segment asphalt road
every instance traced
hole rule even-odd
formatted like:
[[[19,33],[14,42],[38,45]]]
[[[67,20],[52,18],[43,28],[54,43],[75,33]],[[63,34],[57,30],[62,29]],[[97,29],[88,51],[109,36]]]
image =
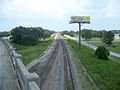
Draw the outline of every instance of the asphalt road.
[[[16,76],[15,72],[13,68],[12,62],[10,58],[9,54],[6,48],[2,42],[1,40],[0,43],[0,90],[19,90],[19,89]]]
[[[97,47],[94,45],[86,43],[88,42],[82,41],[81,40],[81,44],[82,44],[91,48],[95,50],[96,50]],[[120,59],[120,54],[118,53],[117,53],[110,51],[110,55],[117,57],[119,57]],[[68,35],[64,35],[70,39],[74,40],[78,42],[79,42],[78,39],[75,38]]]
[[[88,44],[88,43],[84,41],[80,42],[84,45],[89,47],[95,50],[96,50],[97,47],[91,44]],[[110,55],[117,57],[119,57],[120,59],[120,54],[119,53],[111,52],[110,50]],[[78,43],[78,40],[77,41]]]

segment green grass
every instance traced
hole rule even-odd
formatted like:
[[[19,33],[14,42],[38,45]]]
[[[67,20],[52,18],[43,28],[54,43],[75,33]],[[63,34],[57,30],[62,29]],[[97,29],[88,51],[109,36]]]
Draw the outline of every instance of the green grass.
[[[82,63],[86,68],[93,79],[97,85],[100,89],[101,90],[120,90],[120,64],[117,63],[110,60],[105,60],[107,61],[99,59],[94,55],[94,51],[91,49],[85,46],[81,46],[79,50],[77,44],[75,41],[68,40],[69,44],[74,48],[71,49],[73,49],[75,53],[78,57]]]
[[[93,38],[88,41],[101,41],[101,39],[99,38]],[[82,39],[85,40],[85,38]]]
[[[76,54],[73,50],[74,49],[70,49],[72,50],[73,57],[74,55],[73,61],[76,67],[77,73],[78,74],[76,74],[79,79],[82,90],[87,90],[89,88],[92,90],[96,90],[94,86],[90,81],[86,74],[81,71],[83,70],[82,67],[81,62]]]
[[[109,58],[115,62],[119,63],[120,65],[120,58],[119,57],[111,56],[110,54]]]
[[[13,44],[15,47],[17,52],[22,55],[22,61],[25,65],[29,63],[36,58],[40,56],[41,53],[42,55],[42,53],[48,46],[49,45],[53,42],[50,40],[48,41],[41,41],[39,44],[35,45],[31,46],[33,45],[28,45],[26,46],[13,43],[15,44]]]
[[[73,84],[72,86],[72,81],[70,80],[68,80],[67,85],[67,89],[69,90],[73,90],[73,86],[72,88]]]
[[[98,47],[99,46],[104,46],[109,50],[115,52],[120,53],[120,48],[119,50],[120,44],[120,42],[113,42],[113,45],[116,47],[108,47],[107,45],[100,41],[101,42],[91,42],[89,41],[88,43],[92,44]]]

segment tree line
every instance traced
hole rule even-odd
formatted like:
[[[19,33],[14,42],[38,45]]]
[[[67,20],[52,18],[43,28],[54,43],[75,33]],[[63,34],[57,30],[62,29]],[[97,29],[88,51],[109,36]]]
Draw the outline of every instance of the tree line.
[[[40,39],[44,39],[49,38],[52,33],[54,33],[54,31],[49,31],[51,30],[44,29],[41,27],[28,27],[18,26],[20,27],[16,27],[11,30],[11,34],[12,38],[11,36],[11,41],[18,44],[27,45],[33,45],[38,44],[38,43]]]
[[[68,35],[72,37],[76,34],[77,34],[77,32],[70,30],[72,31],[70,31],[65,30],[61,32],[62,36],[64,34]]]
[[[6,37],[10,36],[10,32],[8,31],[9,32],[5,31],[2,31],[4,32],[0,32],[0,37]]]
[[[103,31],[98,31],[90,29],[83,29],[82,31],[81,29],[81,34],[82,38],[86,39],[84,40],[89,40],[93,38],[100,38],[102,42],[103,42],[109,46],[112,45],[112,41],[114,40],[114,36],[115,36],[113,32],[115,32],[115,33],[119,31],[112,31],[114,30],[110,31],[102,30]],[[76,31],[63,31],[60,33],[69,35],[73,37],[75,35],[79,34],[79,31],[75,32]]]

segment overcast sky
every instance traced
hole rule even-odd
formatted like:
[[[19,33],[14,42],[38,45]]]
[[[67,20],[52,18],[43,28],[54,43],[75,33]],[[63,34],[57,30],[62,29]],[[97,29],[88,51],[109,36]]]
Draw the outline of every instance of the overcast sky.
[[[120,30],[120,0],[0,0],[0,31],[9,31],[13,28],[17,26],[24,26],[31,27],[33,26],[46,28],[47,29],[60,31],[65,30],[73,30],[77,31],[78,29],[78,25],[76,24],[69,24],[70,16],[90,16],[91,18],[91,24],[86,24],[82,25],[82,28],[88,28],[100,30],[107,29],[105,30],[118,29]]]

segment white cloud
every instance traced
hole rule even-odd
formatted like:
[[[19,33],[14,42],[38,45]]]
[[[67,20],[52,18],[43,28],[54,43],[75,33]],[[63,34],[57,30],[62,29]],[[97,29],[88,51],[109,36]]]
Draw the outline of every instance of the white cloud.
[[[120,14],[120,0],[0,0],[0,26],[1,24],[0,29],[1,27],[6,28],[12,26],[22,25],[29,26],[29,25],[31,26],[40,25],[49,28],[63,29],[68,28],[70,29],[72,26],[76,26],[72,28],[75,29],[76,30],[78,29],[76,24],[74,25],[69,25],[68,22],[70,18],[70,16],[75,15],[87,15],[91,16],[91,24],[89,25],[87,25],[84,27],[88,26],[98,28],[108,28],[107,25],[107,24],[112,28],[117,26],[117,28],[120,28],[118,24],[119,24]],[[113,24],[114,21],[114,26]]]
[[[120,16],[120,0],[110,0],[109,4],[108,2],[107,12],[107,16],[111,17],[116,16]]]
[[[89,7],[90,3],[90,0],[4,0],[6,1],[2,1],[4,2],[0,4],[0,13],[1,13],[8,17],[16,17],[14,16],[21,17],[27,17],[29,18],[34,17],[38,17],[42,15],[43,16],[53,17],[59,19],[64,19],[64,17],[68,14],[75,13],[75,14],[79,12],[80,14],[80,12],[84,12],[87,7]]]

